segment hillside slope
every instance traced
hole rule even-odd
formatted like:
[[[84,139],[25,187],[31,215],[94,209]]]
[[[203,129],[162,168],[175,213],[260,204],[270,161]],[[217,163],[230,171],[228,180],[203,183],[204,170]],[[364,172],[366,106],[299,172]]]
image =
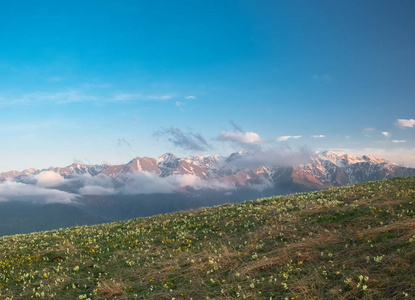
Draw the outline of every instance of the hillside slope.
[[[104,299],[271,299],[415,299],[415,177],[373,182],[303,194],[267,198],[235,205],[225,205],[101,225],[78,227],[70,229],[4,237],[0,238],[0,299]]]

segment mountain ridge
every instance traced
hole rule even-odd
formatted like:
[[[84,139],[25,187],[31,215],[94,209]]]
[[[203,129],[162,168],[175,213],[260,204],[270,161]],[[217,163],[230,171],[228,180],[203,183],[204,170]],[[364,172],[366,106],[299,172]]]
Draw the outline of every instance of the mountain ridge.
[[[292,191],[299,191],[314,190],[330,186],[340,186],[376,180],[380,180],[398,177],[415,176],[415,168],[405,167],[378,157],[370,155],[357,156],[344,153],[328,151],[316,152],[309,157],[308,163],[291,166],[279,166],[275,164],[258,164],[247,167],[245,163],[249,161],[254,154],[240,151],[233,153],[227,157],[216,155],[190,156],[181,158],[171,153],[166,153],[156,158],[146,157],[136,157],[125,164],[113,164],[106,162],[99,164],[92,165],[75,163],[65,167],[51,167],[47,169],[26,169],[21,172],[11,171],[0,173],[0,181],[10,180],[28,182],[30,178],[35,177],[44,172],[55,172],[65,179],[71,179],[77,176],[86,176],[104,178],[120,183],[129,179],[132,175],[142,173],[149,173],[162,178],[171,178],[175,176],[185,176],[204,182],[219,181],[231,189],[248,188],[256,188],[261,189],[275,187],[285,188],[289,186]]]

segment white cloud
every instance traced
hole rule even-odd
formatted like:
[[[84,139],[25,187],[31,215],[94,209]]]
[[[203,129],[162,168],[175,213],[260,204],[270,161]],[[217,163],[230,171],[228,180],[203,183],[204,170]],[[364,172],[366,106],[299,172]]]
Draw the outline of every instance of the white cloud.
[[[173,96],[172,94],[166,94],[164,95],[151,95],[147,96],[147,99],[154,100],[168,100],[174,97]]]
[[[173,193],[174,189],[171,184],[167,181],[167,178],[163,177],[159,177],[156,173],[143,172],[137,172],[129,175],[125,185],[121,189],[122,194],[147,194],[160,193],[164,194]]]
[[[325,138],[325,135],[319,134],[321,135],[313,135],[310,137],[315,138]]]
[[[398,120],[394,123],[398,126],[402,128],[406,128],[405,127],[411,128],[415,126],[415,119],[396,119]]]
[[[228,141],[235,142],[241,144],[248,144],[259,143],[263,142],[263,141],[257,133],[251,132],[221,132],[221,133],[218,139],[224,141]]]
[[[53,102],[59,104],[63,104],[77,102],[97,101],[99,98],[95,96],[86,94],[80,91],[76,90],[70,90],[66,91],[52,93],[48,92],[34,92],[25,94],[18,96],[0,96],[0,105],[4,106],[7,105],[29,105],[36,104],[40,102]]]
[[[121,193],[126,194],[151,194],[158,193],[167,194],[180,191],[184,188],[189,187],[197,190],[200,189],[210,188],[221,189],[231,189],[234,188],[218,180],[203,180],[197,176],[188,174],[180,175],[176,175],[165,177],[161,177],[154,173],[146,172],[138,172],[129,174],[125,185],[120,190]]]
[[[1,202],[17,200],[22,201],[26,201],[36,203],[70,203],[74,201],[78,196],[73,194],[58,190],[54,189],[49,189],[34,185],[10,181],[6,181],[1,183],[0,184],[0,200]]]
[[[55,92],[55,93],[38,91],[18,95],[6,94],[0,94],[0,106],[31,105],[35,105],[39,103],[47,103],[62,104],[88,102],[102,103],[121,102],[146,101],[162,101],[174,98],[175,94],[149,95],[132,92],[122,92],[104,96],[98,93],[93,93],[97,87],[102,88],[110,87],[107,85],[93,85],[86,83],[79,89],[72,89]]]
[[[44,171],[36,175],[33,175],[33,177],[36,181],[36,185],[43,187],[53,187],[58,185],[64,182],[64,178],[58,173],[51,171]]]
[[[142,99],[142,95],[138,93],[122,93],[114,95],[111,99],[111,101],[125,101],[138,100]]]
[[[298,136],[281,136],[277,138],[278,143],[279,142],[286,141],[290,139],[298,139],[302,137],[301,135],[296,135]]]
[[[375,131],[375,128],[369,127],[362,129],[366,132],[371,132]]]
[[[185,103],[178,101],[177,100],[175,104],[177,105],[175,106],[184,106],[185,104]]]
[[[105,188],[112,188],[113,184],[110,178],[102,174],[101,174],[97,176],[93,176],[89,174],[81,174],[83,175],[78,175],[72,180],[78,180],[85,186],[99,186]]]
[[[382,132],[382,136],[383,135],[386,137],[390,137],[391,136],[390,132]]]
[[[215,179],[208,180],[204,180],[197,176],[189,174],[185,174],[181,175],[176,175],[167,177],[168,182],[173,186],[175,190],[186,187],[190,187],[197,190],[202,189],[233,189],[234,187],[230,185],[219,180],[213,180]]]
[[[113,97],[108,100],[113,101],[126,101],[124,102],[130,101],[144,100],[143,101],[149,100],[153,100],[160,101],[172,99],[175,96],[171,94],[157,95],[143,95],[139,93],[120,93],[113,96]],[[103,99],[103,101],[107,101],[107,99]]]
[[[196,97],[191,95],[187,96],[186,95],[185,99],[196,99]]]
[[[405,143],[408,141],[404,140],[392,140],[393,143]]]

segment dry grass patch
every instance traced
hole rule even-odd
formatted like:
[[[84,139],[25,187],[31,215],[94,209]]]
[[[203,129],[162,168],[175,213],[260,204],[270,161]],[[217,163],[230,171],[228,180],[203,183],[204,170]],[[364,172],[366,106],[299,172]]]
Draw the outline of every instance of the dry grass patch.
[[[112,281],[102,281],[97,289],[98,294],[101,296],[105,297],[105,299],[110,299],[114,297],[122,296],[122,297],[126,296],[125,287],[125,286],[122,282]]]
[[[415,220],[413,219],[407,219],[401,221],[375,228],[369,229],[364,231],[364,234],[368,236],[368,237],[372,237],[384,232],[391,231],[395,231],[399,234],[405,232],[405,236],[404,238],[411,236],[415,233]]]
[[[294,258],[299,261],[306,262],[314,261],[317,256],[317,252],[313,253],[309,250],[314,246],[321,244],[327,245],[331,243],[337,243],[341,241],[336,235],[332,234],[326,234],[314,238],[310,238],[300,242],[289,244],[287,246],[280,248],[271,251],[266,254],[267,258],[247,263],[244,267],[240,268],[239,272],[242,274],[250,274],[251,272],[266,268],[270,266],[277,265],[281,266],[287,264]],[[273,255],[277,256],[269,257]]]

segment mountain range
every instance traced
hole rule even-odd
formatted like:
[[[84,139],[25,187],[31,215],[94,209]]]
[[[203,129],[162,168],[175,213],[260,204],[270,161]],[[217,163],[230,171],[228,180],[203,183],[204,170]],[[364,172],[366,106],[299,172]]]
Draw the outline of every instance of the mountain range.
[[[340,186],[363,182],[415,175],[415,168],[405,167],[371,155],[357,156],[328,151],[314,153],[308,158],[308,162],[294,166],[280,166],[262,164],[250,165],[246,163],[252,161],[253,154],[242,152],[232,153],[228,158],[217,155],[193,156],[180,158],[171,153],[167,153],[157,158],[137,157],[125,164],[113,164],[105,162],[97,165],[75,164],[64,167],[51,167],[47,169],[27,169],[20,172],[14,171],[0,173],[0,181],[9,180],[27,183],[37,183],[31,179],[45,172],[54,172],[63,179],[72,180],[74,186],[77,177],[81,175],[98,178],[113,183],[106,185],[116,187],[131,179],[131,175],[139,173],[149,174],[160,178],[179,177],[188,179],[189,184],[181,183],[176,187],[176,191],[186,192],[190,188],[202,189],[206,188],[231,190],[252,188],[260,190],[272,188],[281,188],[292,191],[314,190],[330,186]],[[64,180],[51,185],[63,189]],[[141,193],[138,188],[135,193]]]
[[[227,203],[236,203],[256,198],[322,189],[326,187],[350,185],[356,183],[400,177],[415,176],[415,169],[399,165],[370,155],[356,156],[333,152],[317,152],[310,155],[306,153],[294,161],[300,162],[294,166],[292,157],[281,155],[277,157],[271,153],[259,153],[236,152],[227,157],[216,155],[192,156],[181,158],[169,153],[156,158],[137,157],[125,164],[113,164],[105,162],[97,165],[75,164],[64,167],[53,167],[45,169],[30,169],[0,173],[0,236],[4,235],[54,229],[79,225],[95,224],[128,219]]]

